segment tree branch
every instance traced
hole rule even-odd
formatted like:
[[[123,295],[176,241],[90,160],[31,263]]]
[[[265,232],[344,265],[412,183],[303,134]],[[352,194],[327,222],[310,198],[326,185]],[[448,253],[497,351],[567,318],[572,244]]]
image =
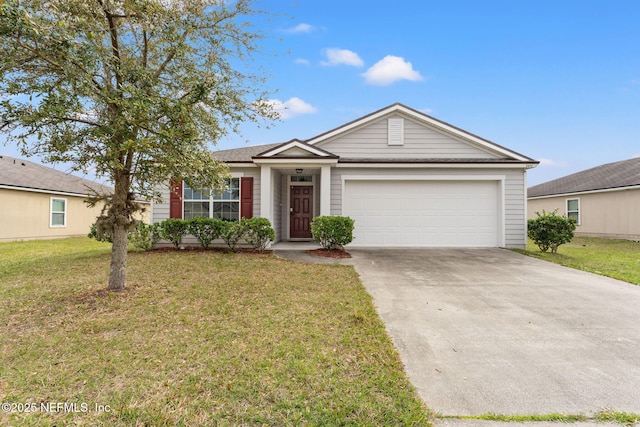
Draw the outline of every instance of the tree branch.
[[[117,29],[115,23],[115,18],[106,7],[103,0],[96,0],[101,7],[109,25],[109,30],[111,42],[111,47],[114,59],[115,59],[114,63],[116,83],[116,88],[120,89],[122,85],[122,78],[119,71],[119,67],[121,62]]]

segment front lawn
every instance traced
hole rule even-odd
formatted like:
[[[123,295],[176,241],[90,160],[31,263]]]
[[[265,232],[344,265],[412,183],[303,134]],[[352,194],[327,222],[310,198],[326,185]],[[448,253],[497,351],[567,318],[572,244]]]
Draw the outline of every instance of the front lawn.
[[[5,325],[0,332],[0,401],[12,403],[13,413],[0,415],[0,425],[196,426],[379,425],[429,425],[431,417],[405,376],[399,357],[353,267],[300,264],[265,255],[206,252],[132,252],[129,257],[128,290],[121,293],[106,292],[110,246],[79,237],[75,239],[0,244],[0,317]]]
[[[559,246],[557,254],[541,252],[530,239],[525,254],[566,266],[614,278],[635,284],[640,285],[640,243],[633,241],[583,237],[574,237],[573,242]]]

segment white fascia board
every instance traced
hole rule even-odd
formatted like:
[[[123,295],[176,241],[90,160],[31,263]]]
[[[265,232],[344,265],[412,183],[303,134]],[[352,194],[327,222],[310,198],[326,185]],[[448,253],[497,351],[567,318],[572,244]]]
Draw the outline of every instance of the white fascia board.
[[[363,118],[350,123],[344,126],[339,127],[327,133],[318,136],[312,139],[305,141],[308,145],[313,145],[319,142],[330,139],[336,136],[358,127],[365,123],[373,121],[378,119],[392,112],[397,110],[399,106],[394,106],[377,112],[371,115],[366,116]]]
[[[633,185],[635,186],[619,187],[606,189],[594,190],[556,194],[540,196],[528,197],[528,200],[532,200],[552,198],[561,197],[569,197],[590,194],[604,193],[624,191],[631,190],[640,190],[640,185]]]
[[[329,155],[329,154],[323,151],[317,149],[313,147],[309,147],[307,144],[303,144],[298,141],[293,141],[286,144],[275,148],[261,155],[261,157],[270,157],[278,154],[288,150],[292,148],[298,148],[318,156],[325,157]]]
[[[530,166],[523,164],[514,164],[496,163],[492,164],[478,163],[381,163],[353,163],[343,162],[336,165],[337,168],[398,168],[403,169],[432,168],[481,169],[529,169]]]
[[[0,185],[0,189],[5,189],[9,190],[30,192],[47,194],[64,196],[85,198],[90,196],[88,194],[84,194],[64,192],[59,191],[36,189],[32,188],[12,186],[4,185]]]
[[[339,159],[335,158],[328,158],[330,159],[316,157],[312,158],[291,158],[291,159],[279,157],[277,158],[260,158],[254,159],[254,163],[258,165],[265,164],[270,165],[274,167],[291,167],[297,165],[336,165]]]

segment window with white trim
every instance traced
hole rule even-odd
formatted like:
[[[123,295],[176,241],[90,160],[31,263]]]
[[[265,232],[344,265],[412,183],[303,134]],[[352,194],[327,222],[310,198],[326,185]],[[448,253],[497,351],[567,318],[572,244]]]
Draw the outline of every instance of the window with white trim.
[[[50,227],[67,227],[67,199],[63,198],[54,198],[52,197],[50,201]]]
[[[567,217],[576,219],[578,226],[580,223],[580,199],[567,199],[566,202],[567,204],[566,209],[567,213]]]
[[[191,189],[186,182],[184,183],[183,204],[184,219],[190,219],[196,217],[203,217],[218,218],[230,221],[237,221],[240,217],[240,178],[227,178],[224,190],[222,192],[199,189]]]

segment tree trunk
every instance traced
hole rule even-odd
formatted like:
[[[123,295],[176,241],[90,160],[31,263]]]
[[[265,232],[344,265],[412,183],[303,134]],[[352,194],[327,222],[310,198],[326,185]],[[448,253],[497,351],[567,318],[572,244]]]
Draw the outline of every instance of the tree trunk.
[[[112,251],[109,282],[109,290],[116,291],[120,291],[124,290],[126,283],[126,271],[127,253],[128,237],[127,228],[122,225],[115,225],[113,231],[113,236]]]

